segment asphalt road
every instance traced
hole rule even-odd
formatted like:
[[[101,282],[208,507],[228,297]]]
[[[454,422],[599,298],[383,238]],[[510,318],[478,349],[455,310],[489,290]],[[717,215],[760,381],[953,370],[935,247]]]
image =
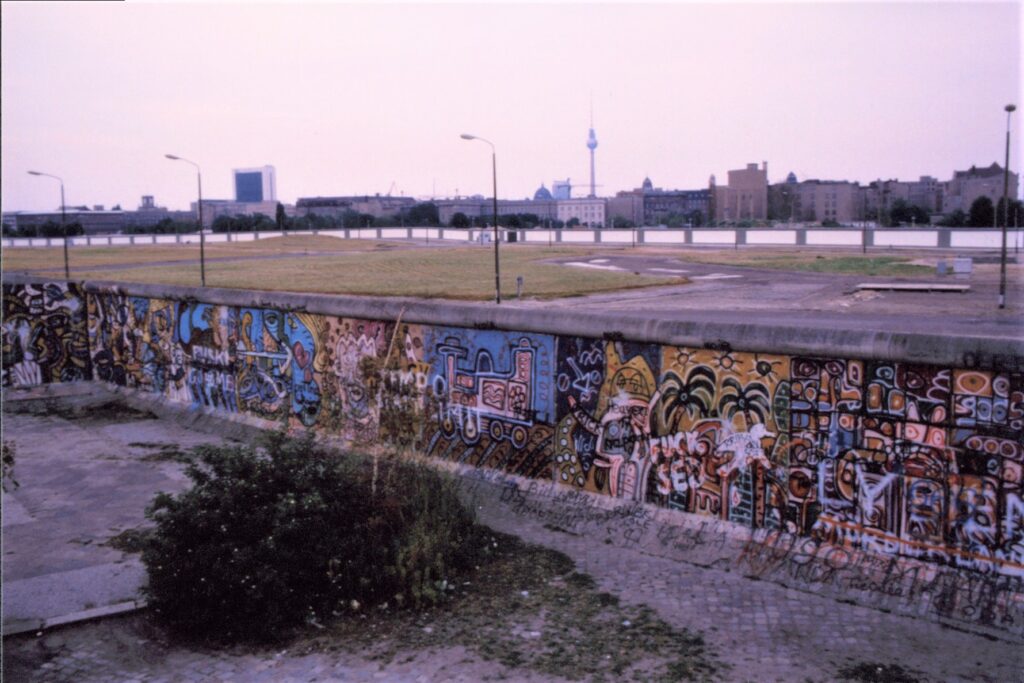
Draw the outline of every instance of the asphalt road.
[[[652,311],[662,319],[693,320],[777,325],[782,322],[855,330],[872,329],[931,334],[1003,336],[1014,339],[1024,338],[1024,281],[1021,266],[1011,266],[1008,277],[1007,308],[998,310],[998,264],[975,264],[971,275],[964,279],[931,273],[912,277],[873,276],[774,270],[688,262],[684,256],[608,254],[581,259],[556,259],[570,268],[591,268],[632,272],[654,276],[676,275],[689,279],[688,284],[614,292],[543,302],[523,300],[512,305],[632,312]],[[857,284],[885,282],[969,284],[967,292],[857,291]]]

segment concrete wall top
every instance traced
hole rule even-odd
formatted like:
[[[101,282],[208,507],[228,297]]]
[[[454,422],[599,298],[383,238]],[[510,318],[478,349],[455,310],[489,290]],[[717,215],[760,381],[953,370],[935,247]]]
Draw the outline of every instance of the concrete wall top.
[[[772,318],[772,322],[752,321],[749,312],[719,312],[677,311],[662,313],[607,313],[584,309],[570,310],[560,307],[527,308],[516,304],[502,305],[430,299],[369,297],[145,284],[104,281],[84,282],[86,291],[119,291],[128,295],[180,300],[184,299],[239,307],[273,308],[371,320],[396,320],[401,316],[402,322],[623,340],[703,348],[798,355],[852,357],[1003,370],[1024,368],[1024,337],[1014,325],[1004,334],[921,332],[886,320],[885,329],[870,329],[861,319],[826,314],[790,320]],[[14,274],[3,274],[3,283],[37,283],[40,278]]]

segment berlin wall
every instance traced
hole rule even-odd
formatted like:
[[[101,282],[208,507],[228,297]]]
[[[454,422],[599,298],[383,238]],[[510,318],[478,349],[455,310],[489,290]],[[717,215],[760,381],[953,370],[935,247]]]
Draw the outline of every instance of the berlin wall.
[[[470,470],[475,480],[497,487],[510,510],[573,532],[618,529],[625,539],[687,562],[730,563],[740,572],[803,588],[856,596],[869,604],[1024,636],[1024,341],[1014,340],[734,325],[653,320],[637,315],[577,315],[474,304],[103,283],[37,282],[9,276],[3,286],[3,387],[90,380],[152,394],[170,403],[228,415],[246,415],[364,443],[391,443]]]

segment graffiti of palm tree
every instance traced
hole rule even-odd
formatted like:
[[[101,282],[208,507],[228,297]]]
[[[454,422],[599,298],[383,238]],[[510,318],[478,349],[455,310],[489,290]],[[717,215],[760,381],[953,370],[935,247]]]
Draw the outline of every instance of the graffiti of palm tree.
[[[752,382],[744,386],[734,378],[727,378],[723,383],[723,391],[718,403],[718,408],[720,415],[730,420],[739,412],[743,415],[747,430],[755,423],[754,416],[758,418],[756,422],[765,423],[770,412],[770,393],[767,386],[759,382]]]
[[[662,379],[655,408],[655,414],[659,423],[661,433],[673,433],[679,431],[680,424],[684,417],[695,418],[707,418],[714,404],[715,384],[715,376],[713,370],[705,366],[698,366],[691,369],[684,380],[674,371],[668,371]]]

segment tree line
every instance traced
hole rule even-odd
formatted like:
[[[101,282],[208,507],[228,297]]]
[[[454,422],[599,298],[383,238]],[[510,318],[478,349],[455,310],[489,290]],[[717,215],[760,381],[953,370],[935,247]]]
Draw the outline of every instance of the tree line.
[[[39,225],[19,225],[15,226],[5,222],[2,225],[2,236],[7,237],[63,237],[65,233],[64,227],[57,221],[51,219]],[[67,230],[67,236],[76,236],[84,234],[84,229],[80,222],[74,221],[66,224]]]

